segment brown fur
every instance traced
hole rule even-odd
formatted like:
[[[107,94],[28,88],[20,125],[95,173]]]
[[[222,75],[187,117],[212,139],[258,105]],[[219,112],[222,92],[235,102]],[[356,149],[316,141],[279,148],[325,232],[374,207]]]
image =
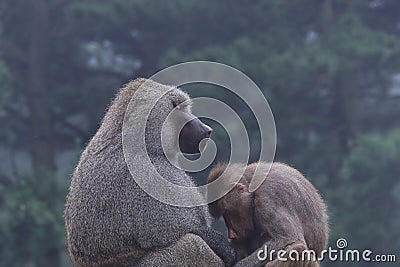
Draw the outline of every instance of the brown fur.
[[[249,256],[234,266],[257,266],[262,264],[256,257],[257,248],[264,248],[265,244],[270,249],[281,250],[292,244],[304,244],[307,249],[313,249],[318,256],[327,245],[329,230],[328,219],[325,203],[315,188],[298,170],[281,163],[271,163],[260,162],[245,166],[241,164],[233,164],[229,166],[222,164],[216,166],[209,174],[208,183],[220,178],[224,180],[225,186],[231,185],[234,180],[239,178],[237,173],[244,167],[246,167],[244,174],[238,182],[248,188],[256,168],[260,168],[257,173],[264,176],[265,180],[257,190],[252,193],[242,191],[235,187],[225,196],[209,205],[210,213],[216,217],[224,216],[226,222],[229,229],[237,216],[242,215],[253,218],[254,231],[247,231],[245,240],[237,240],[236,245],[239,250],[239,254],[245,254],[242,248],[247,246]],[[241,202],[252,200],[252,205],[247,205],[248,209],[242,210]],[[244,224],[242,219],[242,224],[237,224],[242,228]],[[240,229],[236,229],[240,234]]]

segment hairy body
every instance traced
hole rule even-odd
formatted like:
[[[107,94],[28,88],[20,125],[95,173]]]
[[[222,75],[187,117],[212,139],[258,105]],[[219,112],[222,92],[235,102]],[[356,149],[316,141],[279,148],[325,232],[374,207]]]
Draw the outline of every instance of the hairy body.
[[[271,163],[260,162],[248,165],[234,164],[229,166],[223,165],[216,166],[211,172],[208,179],[209,183],[220,177],[224,180],[226,186],[234,184],[233,189],[226,195],[220,199],[210,204],[210,211],[213,216],[218,217],[223,216],[228,229],[232,244],[237,251],[239,259],[244,258],[234,266],[263,266],[268,261],[259,261],[257,253],[267,245],[268,251],[276,250],[294,249],[300,251],[306,249],[315,251],[318,257],[326,247],[329,233],[328,217],[325,204],[318,192],[306,178],[298,171],[282,163]],[[262,175],[265,180],[253,193],[248,192],[248,187],[257,169],[256,175]],[[291,266],[292,263],[284,263],[274,260],[266,266]],[[232,181],[237,181],[242,169],[245,168],[244,174],[237,183]],[[311,264],[318,265],[315,261]]]
[[[140,188],[131,175],[124,157],[122,141],[122,129],[124,117],[129,103],[140,86],[145,86],[145,95],[141,95],[143,101],[161,94],[163,95],[153,109],[147,121],[146,140],[147,155],[136,154],[134,159],[140,163],[148,156],[156,169],[165,179],[182,186],[195,186],[192,180],[181,170],[170,163],[165,156],[161,143],[161,128],[169,112],[178,105],[189,100],[188,96],[179,89],[159,84],[150,80],[138,79],[129,83],[120,90],[105,116],[99,129],[82,154],[73,175],[65,209],[65,220],[69,253],[74,266],[142,266],[159,263],[165,257],[171,261],[171,255],[182,255],[164,266],[182,265],[187,266],[200,266],[204,259],[204,252],[198,251],[199,247],[209,246],[210,257],[215,257],[215,253],[224,260],[227,265],[233,265],[234,253],[227,241],[222,235],[210,228],[210,220],[206,207],[179,207],[166,204],[153,198]],[[143,164],[143,168],[135,170],[137,176],[146,177],[147,169]],[[195,117],[192,123],[197,123],[195,127],[208,129]],[[193,247],[187,246],[188,240],[194,240]],[[183,111],[182,115],[191,115],[189,109]],[[185,254],[200,256],[186,259]],[[194,238],[187,234],[194,234],[201,238]],[[199,193],[193,198],[202,198]],[[170,129],[171,133],[177,134],[174,129]],[[195,251],[187,251],[188,247]]]

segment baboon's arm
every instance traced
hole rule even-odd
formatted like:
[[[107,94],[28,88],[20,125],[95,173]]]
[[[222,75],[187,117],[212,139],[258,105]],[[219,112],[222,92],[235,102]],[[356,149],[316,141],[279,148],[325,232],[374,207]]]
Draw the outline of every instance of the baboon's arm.
[[[271,251],[283,250],[289,245],[295,243],[301,243],[305,244],[301,226],[297,218],[292,216],[283,208],[268,208],[271,207],[277,207],[276,203],[270,204],[263,202],[264,209],[257,208],[254,215],[258,224],[260,231],[265,233],[270,237],[263,244],[250,255],[237,263],[234,267],[257,266],[263,266],[271,260],[269,256]],[[267,248],[268,257],[264,260],[259,260],[259,254],[261,257],[265,256],[265,248]],[[259,250],[263,250],[264,252],[260,254]],[[276,256],[275,252],[274,256]]]

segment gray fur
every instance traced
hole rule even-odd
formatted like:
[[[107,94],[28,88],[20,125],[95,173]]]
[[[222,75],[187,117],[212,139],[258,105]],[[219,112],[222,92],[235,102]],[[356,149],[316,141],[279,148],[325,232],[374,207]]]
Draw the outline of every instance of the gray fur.
[[[177,266],[188,267],[199,267],[210,266],[217,267],[224,266],[223,262],[210,248],[201,237],[193,234],[187,234],[172,245],[166,248],[156,250],[148,254],[140,260],[140,262],[135,266],[139,267],[160,266],[169,266],[173,267]]]
[[[65,210],[65,221],[69,253],[74,266],[131,266],[149,264],[156,266],[188,266],[201,261],[201,257],[208,254],[215,263],[219,260],[207,245],[230,265],[234,260],[234,253],[223,236],[210,228],[210,220],[206,207],[183,208],[164,204],[146,194],[135,182],[131,176],[124,158],[122,144],[122,125],[126,109],[136,90],[142,85],[148,90],[148,97],[153,97],[155,91],[169,91],[155,107],[148,120],[149,128],[146,132],[146,138],[149,155],[157,170],[167,179],[181,185],[194,186],[193,181],[181,170],[170,164],[162,152],[160,134],[163,121],[172,108],[171,101],[186,101],[190,98],[179,89],[163,85],[144,79],[136,79],[120,90],[105,116],[98,131],[86,147],[73,174]],[[190,232],[201,237],[206,243],[202,243],[192,235],[189,239],[182,238]],[[168,256],[171,264],[164,265],[160,262]],[[187,244],[189,240],[194,240],[193,247]],[[142,160],[138,155],[135,160]],[[188,259],[185,255],[192,255]],[[146,173],[137,173],[138,176]],[[186,244],[181,246],[176,244]]]

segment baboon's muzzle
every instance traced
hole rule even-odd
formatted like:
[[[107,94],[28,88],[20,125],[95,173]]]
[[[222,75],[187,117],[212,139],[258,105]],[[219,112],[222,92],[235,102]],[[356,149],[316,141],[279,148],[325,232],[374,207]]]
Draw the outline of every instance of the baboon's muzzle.
[[[212,128],[207,125],[203,123],[196,117],[192,115],[193,117],[190,121],[185,124],[181,131],[179,135],[179,146],[182,153],[189,154],[193,154],[200,153],[200,148],[199,146],[201,141],[206,138],[210,138],[212,132]]]

